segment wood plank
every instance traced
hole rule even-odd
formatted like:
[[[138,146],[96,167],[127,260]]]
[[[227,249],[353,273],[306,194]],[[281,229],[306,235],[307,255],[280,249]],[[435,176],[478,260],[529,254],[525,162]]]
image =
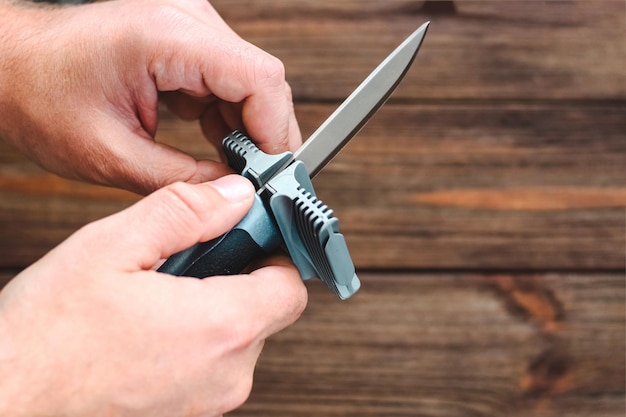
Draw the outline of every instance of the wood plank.
[[[293,326],[268,340],[257,367],[252,395],[246,404],[231,416],[363,416],[454,416],[587,417],[591,416],[622,417],[625,410],[625,283],[623,274],[539,274],[529,275],[487,274],[416,274],[364,273],[362,291],[346,302],[340,302],[318,281],[307,283],[311,300],[302,318]],[[8,280],[9,274],[0,272],[0,282]]]
[[[315,180],[318,196],[335,210],[358,268],[499,269],[623,269],[625,243],[624,231],[626,196],[626,120],[623,107],[606,105],[448,105],[387,105]],[[0,266],[20,267],[29,264],[82,225],[126,207],[137,199],[130,193],[66,181],[47,174],[6,147],[0,147]],[[203,158],[214,157],[214,152],[202,139],[198,126],[163,115],[157,138]],[[333,105],[300,105],[296,108],[304,133],[310,133],[332,110]]]
[[[296,98],[305,101],[342,99],[405,37],[425,21],[431,20],[431,26],[418,60],[394,99],[616,99],[623,100],[626,96],[626,45],[623,41],[625,18],[625,4],[620,0],[513,1],[509,0],[481,1],[454,1],[452,8],[436,7],[437,3],[409,0],[394,0],[375,2],[364,0],[341,2],[330,0],[308,1],[272,0],[217,0],[212,2],[216,8],[241,36],[283,60]]]
[[[318,282],[308,283],[311,303],[300,322],[269,340],[259,363],[252,397],[234,416],[514,416],[623,416],[625,412],[625,285],[623,273],[599,273],[596,269],[623,271],[626,221],[626,45],[623,41],[626,4],[621,0],[527,2],[514,0],[434,2],[403,0],[337,2],[328,0],[212,0],[219,12],[242,36],[284,60],[294,93],[297,112],[305,138],[390,50],[425,19],[433,22],[416,64],[392,100],[315,181],[318,195],[336,211],[358,268],[385,269],[385,273],[362,273],[363,289],[354,299],[340,303]],[[130,193],[63,180],[46,173],[0,143],[0,285],[85,223],[123,209],[138,198]],[[216,155],[201,139],[198,127],[163,115],[157,138],[205,159]],[[527,270],[580,270],[549,274],[391,273],[389,269]]]
[[[384,268],[396,267],[525,269],[530,268],[623,268],[623,260],[626,195],[626,121],[624,109],[536,106],[488,107],[484,109],[467,106],[435,106],[388,106],[377,117],[320,176],[316,183],[320,197],[337,211],[357,264],[363,267]],[[599,133],[598,124],[609,130]]]
[[[249,402],[233,416],[424,416],[622,416],[624,412],[624,325],[624,275],[462,275],[364,274],[362,292],[346,303],[335,300],[321,284],[311,283],[309,307],[299,323],[268,341],[257,369],[254,389]]]

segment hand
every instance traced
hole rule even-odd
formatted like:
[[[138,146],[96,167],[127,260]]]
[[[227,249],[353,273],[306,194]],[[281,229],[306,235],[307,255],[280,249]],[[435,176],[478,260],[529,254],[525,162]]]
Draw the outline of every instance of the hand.
[[[282,62],[241,39],[229,28],[206,0],[124,0],[61,8],[15,6],[5,0],[0,1],[0,136],[9,141],[45,168],[67,177],[121,187],[142,193],[147,193],[175,181],[199,183],[221,176],[230,171],[225,165],[211,161],[199,161],[175,149],[154,142],[158,119],[157,107],[159,95],[177,115],[189,120],[199,119],[206,138],[216,144],[235,128],[245,130],[264,151],[271,153],[298,148],[301,139]]]
[[[276,259],[273,265],[258,269],[248,275],[214,277],[203,280],[168,276],[152,269],[158,261],[199,241],[216,237],[231,228],[248,211],[253,199],[253,188],[243,177],[231,175],[209,184],[193,185],[178,183],[160,190],[124,211],[86,226],[15,278],[0,294],[0,415],[7,416],[186,416],[218,416],[240,405],[250,393],[253,370],[265,338],[294,322],[306,305],[306,291],[295,268],[288,261]]]

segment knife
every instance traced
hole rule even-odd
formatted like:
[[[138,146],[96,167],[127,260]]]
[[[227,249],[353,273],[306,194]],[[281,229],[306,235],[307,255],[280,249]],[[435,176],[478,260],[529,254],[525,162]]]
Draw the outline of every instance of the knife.
[[[258,149],[251,138],[238,131],[232,132],[222,143],[230,167],[251,181],[257,190],[253,206],[241,222],[224,235],[210,241],[199,243],[170,257],[157,271],[174,275],[203,278],[211,276],[239,274],[253,259],[269,254],[281,246],[287,250],[303,279],[320,278],[343,300],[351,296],[361,287],[344,238],[339,232],[339,222],[330,209],[317,198],[311,180],[343,147],[384,103],[402,80],[418,52],[429,26],[428,21],[414,32],[379,65],[305,142],[295,153],[287,152],[276,155],[266,154]]]

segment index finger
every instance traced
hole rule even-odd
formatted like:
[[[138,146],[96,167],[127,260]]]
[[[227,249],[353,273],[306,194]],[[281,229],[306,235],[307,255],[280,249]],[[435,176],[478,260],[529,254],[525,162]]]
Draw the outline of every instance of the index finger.
[[[264,51],[238,38],[235,44],[228,47],[218,64],[206,69],[210,72],[204,76],[208,89],[216,96],[225,101],[232,103],[240,103],[241,112],[240,117],[246,132],[262,150],[268,153],[278,153],[288,150],[295,151],[301,144],[302,140],[294,109],[291,89],[285,79],[285,69],[281,61]],[[233,119],[235,115],[228,116],[223,114],[212,114],[212,120],[203,120],[204,131],[209,131],[211,122],[217,126],[216,115],[225,119]],[[239,126],[229,126],[233,129]],[[228,108],[232,111],[233,107]]]
[[[246,275],[222,276],[215,276],[197,283],[203,289],[200,298],[203,302],[199,308],[217,308],[220,313],[216,320],[231,323],[230,330],[236,343],[247,344],[262,340],[294,323],[302,313],[307,303],[308,298],[306,288],[297,270],[288,258],[277,257],[270,260],[270,265],[256,270]],[[200,292],[196,287],[196,294]],[[210,320],[210,316],[204,315]]]
[[[262,91],[249,97],[244,102],[242,117],[244,125],[248,134],[263,151],[270,153],[279,153],[287,150],[294,151],[298,149],[302,143],[302,139],[294,108],[292,95],[290,86],[283,80],[282,88],[284,89],[283,97],[273,97],[274,92],[267,94]],[[276,95],[280,94],[280,87],[276,87]]]
[[[294,110],[291,90],[285,79],[285,68],[280,60],[237,36],[234,32],[221,26],[196,26],[196,21],[190,30],[178,36],[169,33],[165,39],[160,39],[158,49],[161,53],[153,55],[149,68],[159,91],[180,91],[194,97],[205,97],[212,94],[224,101],[231,103],[242,103],[241,119],[247,132],[264,152],[273,153],[297,149],[302,142]]]

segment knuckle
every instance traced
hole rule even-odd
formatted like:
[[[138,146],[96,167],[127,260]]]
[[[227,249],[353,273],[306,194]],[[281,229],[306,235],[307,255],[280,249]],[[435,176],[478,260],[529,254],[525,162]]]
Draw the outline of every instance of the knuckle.
[[[277,302],[280,301],[285,317],[294,321],[302,314],[308,302],[308,294],[307,289],[296,268],[292,264],[285,266],[274,273],[279,275],[280,283],[273,286],[275,293],[272,298]]]
[[[203,200],[196,191],[194,186],[183,182],[176,182],[166,186],[162,189],[163,198],[171,201],[172,204],[181,205],[187,210],[198,212],[202,206],[204,202]]]
[[[147,10],[148,16],[157,21],[162,20],[168,21],[171,19],[179,19],[185,14],[182,14],[180,9],[175,4],[163,1],[158,1],[153,3],[152,7]]]
[[[188,219],[189,222],[193,222],[193,224],[202,223],[202,215],[205,210],[207,203],[196,191],[192,185],[187,184],[180,182],[176,182],[165,187],[158,192],[158,196],[168,218],[180,220]]]
[[[224,412],[228,412],[238,408],[246,402],[250,395],[252,389],[253,381],[253,377],[251,372],[248,372],[244,377],[240,378],[233,387],[227,394],[224,399]]]
[[[308,292],[304,284],[300,282],[298,294],[293,298],[294,302],[294,308],[293,312],[295,319],[299,318],[304,311],[308,303]]]
[[[285,67],[281,60],[267,53],[260,54],[255,64],[255,70],[257,82],[272,87],[278,87],[285,84]]]
[[[292,285],[288,292],[287,290],[284,298],[286,301],[285,316],[291,323],[295,322],[303,313],[308,303],[308,293],[304,284],[300,280],[293,285]]]
[[[229,330],[230,333],[231,349],[235,351],[245,350],[253,344],[258,338],[261,332],[254,320],[240,320],[232,324]]]

